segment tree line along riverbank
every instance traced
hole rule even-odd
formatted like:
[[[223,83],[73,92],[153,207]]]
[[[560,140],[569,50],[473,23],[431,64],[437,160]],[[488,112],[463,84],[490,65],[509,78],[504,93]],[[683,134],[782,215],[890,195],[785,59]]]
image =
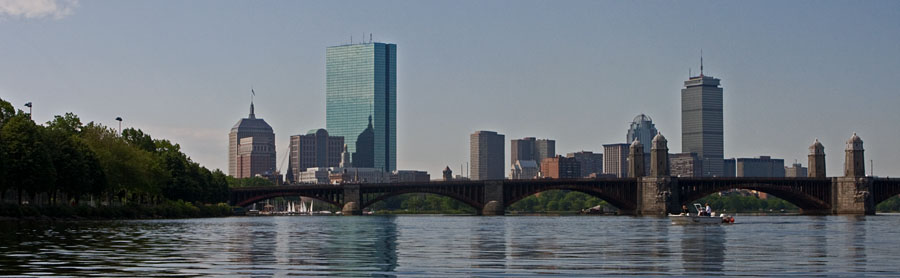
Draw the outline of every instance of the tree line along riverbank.
[[[0,217],[40,217],[134,218],[224,216],[232,209],[226,205],[229,187],[260,185],[272,185],[267,180],[259,178],[249,179],[235,179],[218,170],[211,170],[199,165],[182,152],[179,145],[168,140],[153,138],[139,129],[127,128],[121,131],[93,122],[85,124],[73,113],[59,115],[42,125],[34,122],[29,114],[16,109],[8,102],[0,98]]]

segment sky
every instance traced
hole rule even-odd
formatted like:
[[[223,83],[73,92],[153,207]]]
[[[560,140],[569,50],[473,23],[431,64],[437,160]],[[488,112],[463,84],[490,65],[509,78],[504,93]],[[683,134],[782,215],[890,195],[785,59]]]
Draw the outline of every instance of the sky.
[[[125,125],[180,144],[183,151],[202,166],[227,170],[227,135],[233,125],[249,113],[250,87],[256,91],[255,112],[275,129],[279,169],[285,169],[289,136],[325,126],[325,48],[372,35],[375,41],[397,43],[397,168],[427,170],[435,179],[446,165],[456,172],[469,158],[469,135],[477,130],[493,130],[506,135],[506,159],[509,166],[509,140],[526,137],[554,138],[558,154],[587,150],[601,153],[603,144],[624,143],[629,122],[641,112],[651,117],[674,153],[681,151],[680,92],[690,71],[697,72],[702,48],[705,74],[721,79],[724,90],[725,157],[753,157],[765,155],[806,164],[809,145],[817,138],[825,145],[828,176],[842,175],[844,142],[855,132],[865,141],[866,155],[878,176],[900,176],[900,1],[227,1],[132,1],[0,0],[0,97],[22,110],[25,102],[34,102],[34,120],[44,122],[70,111],[83,119],[116,127],[115,117],[122,116]]]

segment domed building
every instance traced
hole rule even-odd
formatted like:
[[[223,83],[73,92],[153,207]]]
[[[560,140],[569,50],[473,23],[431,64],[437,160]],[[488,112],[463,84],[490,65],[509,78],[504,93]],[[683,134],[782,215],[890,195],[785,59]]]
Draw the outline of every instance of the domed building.
[[[627,133],[626,142],[632,142],[636,139],[643,144],[643,150],[645,153],[649,153],[651,149],[651,144],[654,137],[658,132],[650,117],[644,114],[638,114],[633,120]]]
[[[249,117],[240,120],[234,125],[229,134],[229,175],[238,178],[246,178],[256,176],[257,174],[265,176],[272,176],[276,174],[276,162],[275,135],[271,126],[261,118],[256,118],[254,111],[254,106],[251,100]]]

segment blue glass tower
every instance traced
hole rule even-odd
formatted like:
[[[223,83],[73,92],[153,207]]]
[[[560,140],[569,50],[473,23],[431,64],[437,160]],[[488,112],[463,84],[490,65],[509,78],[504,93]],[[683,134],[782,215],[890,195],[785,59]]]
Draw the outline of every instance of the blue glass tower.
[[[326,53],[326,128],[331,135],[344,137],[349,152],[354,153],[353,167],[373,167],[388,171],[396,170],[396,44],[370,43],[344,45],[328,47]],[[365,157],[374,154],[373,164],[365,163],[358,164],[355,160],[357,156]],[[371,131],[374,138],[365,142],[356,142],[365,131],[363,138],[368,138]]]

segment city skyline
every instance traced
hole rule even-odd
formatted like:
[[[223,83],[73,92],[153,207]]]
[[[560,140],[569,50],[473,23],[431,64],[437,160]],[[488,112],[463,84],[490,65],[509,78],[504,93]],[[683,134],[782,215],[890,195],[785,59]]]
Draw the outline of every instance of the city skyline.
[[[628,119],[641,112],[653,116],[658,129],[668,136],[671,153],[680,153],[679,92],[690,68],[698,72],[699,49],[703,47],[706,70],[722,80],[725,90],[725,158],[767,156],[804,162],[808,146],[816,137],[824,144],[829,177],[842,173],[842,147],[848,133],[857,132],[865,138],[876,176],[900,176],[898,151],[889,147],[900,131],[890,128],[900,117],[891,107],[899,103],[898,56],[890,50],[896,48],[898,24],[891,11],[899,10],[894,2],[868,2],[857,5],[822,3],[814,7],[790,2],[776,11],[763,9],[764,4],[729,3],[633,4],[576,2],[558,7],[529,1],[511,8],[521,15],[492,19],[488,10],[503,3],[460,3],[475,10],[446,8],[444,4],[410,4],[408,10],[422,12],[403,19],[375,17],[337,3],[292,4],[306,19],[292,21],[277,12],[266,18],[234,16],[242,5],[222,1],[222,14],[201,13],[195,5],[168,10],[151,3],[84,3],[59,18],[4,18],[0,35],[16,38],[0,52],[0,95],[21,109],[24,102],[33,102],[36,122],[71,111],[88,120],[116,127],[115,116],[124,117],[123,127],[133,127],[178,143],[195,161],[212,168],[227,169],[225,130],[246,115],[250,86],[257,88],[256,109],[275,129],[279,168],[287,149],[288,136],[325,125],[324,47],[362,39],[362,31],[373,32],[376,39],[404,46],[398,59],[397,169],[425,169],[433,175],[448,165],[457,174],[459,165],[468,160],[468,135],[477,130],[493,130],[512,138],[532,136],[557,140],[557,153],[601,150],[603,144],[619,143]],[[134,11],[136,19],[151,19],[171,11],[172,22],[145,27],[115,11]],[[194,12],[218,24],[234,17],[235,21],[220,27],[181,24]],[[709,22],[681,17],[685,10],[715,15]],[[123,27],[137,30],[112,42],[100,33],[123,31]],[[771,20],[761,26],[749,26],[746,18],[764,14]],[[689,31],[710,28],[718,35],[708,39]],[[268,7],[251,7],[249,15],[272,13]],[[425,21],[433,31],[402,26]],[[525,18],[548,18],[546,26],[525,22]],[[846,13],[857,21],[850,25],[835,16]],[[608,12],[617,10],[637,17],[628,20]],[[303,27],[305,22],[320,22],[321,31]],[[531,42],[528,48],[509,48],[510,44]],[[100,26],[115,19],[122,27]],[[435,16],[428,12],[443,9],[448,13]],[[389,12],[372,4],[360,5],[369,8]],[[801,22],[792,17],[807,11]],[[339,11],[348,15],[328,20]],[[617,41],[604,41],[603,36],[615,36]],[[471,19],[459,27],[457,18]],[[657,18],[642,24],[654,12]],[[506,26],[504,20],[524,26]],[[485,28],[464,33],[477,25]]]

